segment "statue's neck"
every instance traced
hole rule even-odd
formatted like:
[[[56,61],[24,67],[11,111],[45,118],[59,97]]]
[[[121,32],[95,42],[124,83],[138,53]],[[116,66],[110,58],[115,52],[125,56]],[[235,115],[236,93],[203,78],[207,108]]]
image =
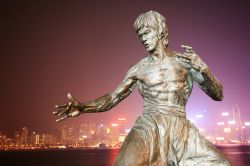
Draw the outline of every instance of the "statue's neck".
[[[162,44],[160,44],[151,54],[150,52],[150,57],[151,57],[153,61],[160,61],[167,57],[171,57],[172,55],[170,49]]]

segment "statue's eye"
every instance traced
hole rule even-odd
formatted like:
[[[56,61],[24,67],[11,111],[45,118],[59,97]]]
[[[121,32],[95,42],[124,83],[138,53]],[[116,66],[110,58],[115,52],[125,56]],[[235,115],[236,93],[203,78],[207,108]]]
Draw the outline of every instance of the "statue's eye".
[[[148,30],[144,33],[147,34],[151,31],[149,30]]]

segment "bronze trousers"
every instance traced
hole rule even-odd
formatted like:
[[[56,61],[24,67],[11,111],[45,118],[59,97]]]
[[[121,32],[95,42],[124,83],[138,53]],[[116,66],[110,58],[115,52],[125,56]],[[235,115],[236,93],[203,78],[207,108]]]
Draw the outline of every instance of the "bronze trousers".
[[[231,164],[221,152],[211,143],[202,136],[197,128],[188,120],[186,118],[184,114],[175,114],[174,111],[145,111],[136,121],[134,126],[126,138],[114,163],[113,166],[147,166],[230,166]]]

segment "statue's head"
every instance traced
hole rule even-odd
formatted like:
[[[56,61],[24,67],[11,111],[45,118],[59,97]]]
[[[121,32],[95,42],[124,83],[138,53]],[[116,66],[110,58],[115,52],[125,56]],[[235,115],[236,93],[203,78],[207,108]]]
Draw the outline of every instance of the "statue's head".
[[[163,45],[168,46],[168,30],[166,25],[166,21],[164,17],[159,13],[154,11],[150,11],[139,15],[134,24],[134,27],[139,37],[141,38],[141,35],[145,32],[143,31],[147,32],[147,29],[150,29],[152,31],[156,31],[154,32],[157,36],[156,37],[160,40],[162,41]],[[145,46],[146,47],[149,52],[151,50],[149,49]],[[143,41],[142,41],[144,45],[145,45]],[[141,40],[143,40],[142,38]]]

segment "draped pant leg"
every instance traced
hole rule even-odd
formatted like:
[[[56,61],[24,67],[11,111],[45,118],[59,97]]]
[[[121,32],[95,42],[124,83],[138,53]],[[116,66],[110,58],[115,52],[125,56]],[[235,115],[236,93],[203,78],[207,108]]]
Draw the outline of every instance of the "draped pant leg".
[[[126,138],[119,152],[118,156],[117,156],[113,165],[114,166],[146,166],[148,165],[149,155],[149,148],[147,143],[140,134],[137,130],[132,129]]]
[[[209,141],[203,136],[200,134],[198,129],[190,122],[188,124],[188,138],[186,150],[184,155],[182,159],[179,164],[181,166],[231,166],[231,164],[227,158]]]

